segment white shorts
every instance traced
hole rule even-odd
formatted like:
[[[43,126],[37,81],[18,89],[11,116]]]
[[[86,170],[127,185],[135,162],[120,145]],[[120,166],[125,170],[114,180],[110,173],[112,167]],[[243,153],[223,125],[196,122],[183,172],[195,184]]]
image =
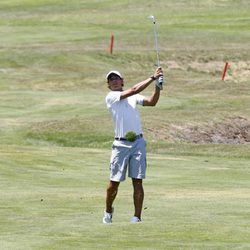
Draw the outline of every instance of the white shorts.
[[[133,178],[140,179],[144,179],[146,174],[146,169],[147,165],[146,158],[146,142],[143,137],[138,139],[133,142],[114,140],[112,147],[112,151],[110,163],[110,180],[118,182],[124,181],[126,178],[126,173],[128,168],[128,177]]]

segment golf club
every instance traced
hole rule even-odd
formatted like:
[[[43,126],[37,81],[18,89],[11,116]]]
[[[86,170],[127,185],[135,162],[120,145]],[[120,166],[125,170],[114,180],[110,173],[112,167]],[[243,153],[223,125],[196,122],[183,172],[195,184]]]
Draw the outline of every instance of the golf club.
[[[156,24],[155,17],[153,15],[149,15],[151,16],[148,16],[148,19],[153,21],[154,29],[155,45],[156,52],[157,56],[157,66],[160,67],[159,49],[158,46],[158,37],[156,28]],[[157,78],[156,84],[162,91],[163,87],[163,76],[160,76],[158,80]]]

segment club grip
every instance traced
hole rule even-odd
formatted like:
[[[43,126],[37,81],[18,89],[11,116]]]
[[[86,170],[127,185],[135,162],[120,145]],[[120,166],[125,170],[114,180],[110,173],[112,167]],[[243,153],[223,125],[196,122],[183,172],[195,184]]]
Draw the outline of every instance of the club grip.
[[[158,86],[162,91],[163,87],[164,80],[163,76],[160,76],[156,81],[156,86]]]

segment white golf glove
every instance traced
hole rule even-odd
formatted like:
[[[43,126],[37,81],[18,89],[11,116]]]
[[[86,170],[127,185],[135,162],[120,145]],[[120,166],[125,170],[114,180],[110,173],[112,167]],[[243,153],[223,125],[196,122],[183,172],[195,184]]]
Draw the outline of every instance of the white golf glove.
[[[155,84],[161,91],[163,89],[163,85],[164,81],[163,75],[161,76],[157,79],[155,80]]]

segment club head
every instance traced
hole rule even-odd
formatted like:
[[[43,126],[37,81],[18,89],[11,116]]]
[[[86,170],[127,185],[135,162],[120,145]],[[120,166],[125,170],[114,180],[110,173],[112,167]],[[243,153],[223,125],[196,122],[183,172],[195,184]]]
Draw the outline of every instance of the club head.
[[[153,15],[152,15],[148,16],[149,21],[150,20],[154,20],[152,21],[155,22],[155,19]]]

